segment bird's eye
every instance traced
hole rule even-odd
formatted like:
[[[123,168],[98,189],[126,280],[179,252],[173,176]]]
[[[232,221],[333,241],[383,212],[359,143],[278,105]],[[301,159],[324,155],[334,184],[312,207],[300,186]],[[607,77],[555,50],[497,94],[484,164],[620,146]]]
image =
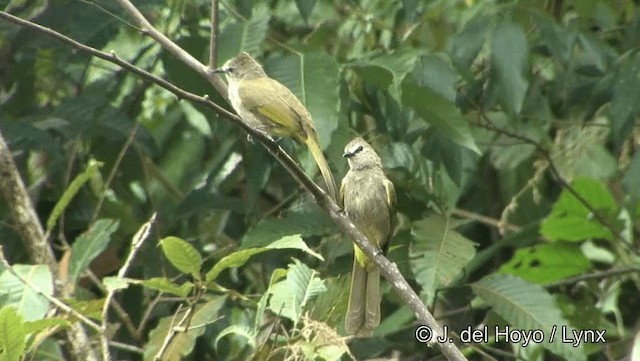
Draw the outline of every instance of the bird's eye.
[[[358,153],[363,150],[363,146],[361,145],[359,147],[358,145],[358,149],[357,147],[354,153]]]

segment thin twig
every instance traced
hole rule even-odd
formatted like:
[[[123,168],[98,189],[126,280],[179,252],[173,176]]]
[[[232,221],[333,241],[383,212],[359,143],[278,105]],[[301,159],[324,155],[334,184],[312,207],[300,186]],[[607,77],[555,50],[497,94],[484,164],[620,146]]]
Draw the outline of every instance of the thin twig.
[[[602,279],[625,274],[630,273],[640,273],[640,267],[634,266],[622,268],[615,268],[604,271],[591,273],[577,276],[565,279],[551,283],[543,285],[546,288],[554,288],[568,285],[572,285],[582,281]]]
[[[108,190],[124,157],[136,136],[140,123],[136,122],[134,126],[129,133],[128,137],[120,150],[116,158],[112,168],[103,186],[97,201],[92,218],[90,224],[93,224],[97,219],[99,215],[102,204],[106,196]]]
[[[117,275],[118,278],[123,278],[126,274],[140,248],[149,235],[152,224],[155,222],[156,214],[155,212],[146,223],[142,225],[132,239],[131,249],[127,258]],[[116,290],[110,289],[108,292],[104,302],[102,313],[102,322],[101,326],[102,330],[100,333],[102,348],[103,360],[110,360],[109,345],[109,341],[107,337],[108,316],[108,312],[111,301],[114,296]]]
[[[183,90],[117,57],[113,54],[109,55],[79,43],[57,32],[23,20],[4,13],[0,11],[0,18],[4,18],[21,25],[36,29],[56,38],[71,44],[75,47],[122,66],[172,92],[180,97],[204,105],[238,125],[256,141],[262,144],[265,148],[285,169],[293,178],[313,196],[318,204],[334,221],[374,263],[403,300],[415,314],[419,323],[430,327],[433,332],[433,341],[441,336],[442,328],[437,322],[400,272],[396,264],[389,261],[376,246],[366,238],[362,232],[356,228],[339,206],[312,180],[304,172],[286,152],[276,143],[264,134],[255,130],[245,123],[238,117],[212,102],[206,97],[201,97]],[[117,0],[141,23],[143,28],[163,46],[194,69],[200,69],[199,73],[211,81],[215,78],[208,77],[207,68],[152,27],[148,22],[128,0]],[[450,360],[467,360],[454,343],[432,343]],[[222,94],[226,94],[226,85],[220,89],[216,88]]]
[[[210,18],[211,26],[210,42],[209,65],[209,71],[211,75],[217,66],[217,46],[219,27],[219,4],[218,0],[211,0],[211,20]]]
[[[477,221],[486,225],[498,228],[500,227],[500,223],[498,220],[479,214],[462,209],[457,208],[452,211],[452,213],[461,217]],[[511,224],[507,224],[505,228],[511,231],[517,232],[520,231],[520,227]]]

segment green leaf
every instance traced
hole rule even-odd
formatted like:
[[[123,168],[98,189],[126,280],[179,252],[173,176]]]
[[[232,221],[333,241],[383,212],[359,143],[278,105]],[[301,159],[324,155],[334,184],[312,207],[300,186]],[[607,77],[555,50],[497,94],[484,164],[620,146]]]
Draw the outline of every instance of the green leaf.
[[[84,184],[92,178],[103,164],[104,163],[91,160],[84,172],[78,175],[67,188],[63,194],[58,200],[51,213],[47,221],[47,233],[50,233],[55,226],[55,224],[60,216]]]
[[[228,335],[233,335],[240,336],[246,339],[247,343],[250,347],[255,348],[256,342],[256,335],[253,331],[252,328],[245,325],[233,324],[220,331],[216,337],[214,343],[214,347],[217,348],[219,341],[223,338]]]
[[[475,244],[452,229],[449,218],[445,218],[438,216],[433,216],[414,223],[412,231],[415,241],[411,243],[409,250],[410,264],[417,282],[422,286],[421,296],[430,304],[435,294],[436,289],[442,286],[447,286],[456,281],[466,265],[475,255]]]
[[[325,148],[331,141],[332,135],[337,128],[340,105],[339,89],[340,71],[334,57],[322,52],[303,53],[297,52],[291,55],[278,56],[267,59],[265,66],[268,74],[279,81],[290,89],[306,107],[316,125],[321,145]]]
[[[296,5],[299,11],[301,16],[304,18],[305,22],[308,22],[308,20],[316,4],[316,0],[296,0]]]
[[[113,276],[115,277],[105,277],[102,281],[103,284],[108,291],[114,291],[127,288],[129,284],[129,282],[125,279],[119,277]]]
[[[309,248],[299,234],[298,235],[286,236],[277,241],[276,241],[265,247],[255,248],[251,248],[235,252],[223,258],[213,266],[211,270],[206,275],[206,281],[210,282],[216,279],[221,272],[226,269],[232,267],[239,267],[243,265],[253,256],[270,250],[281,249],[297,249],[302,251],[323,261],[323,257]]]
[[[480,52],[486,40],[489,29],[492,24],[493,18],[483,14],[479,14],[467,22],[461,30],[450,39],[448,48],[453,60],[460,68],[465,69],[469,68]]]
[[[95,258],[106,249],[111,239],[111,235],[118,229],[119,221],[110,219],[100,219],[87,231],[77,237],[72,246],[72,251],[69,266],[69,281],[76,282],[79,277]]]
[[[49,301],[44,297],[27,285],[19,278],[14,275],[6,269],[0,275],[0,295],[4,294],[7,298],[4,302],[5,305],[15,305],[18,312],[24,320],[29,321],[42,319],[46,315],[49,305]],[[12,268],[18,275],[41,293],[49,296],[53,295],[53,283],[52,276],[48,267],[44,265],[35,265],[37,266],[15,264]]]
[[[528,283],[520,278],[510,275],[492,275],[470,285],[475,294],[489,304],[496,313],[516,329],[531,330],[542,330],[545,336],[542,346],[552,352],[569,360],[585,360],[585,356],[583,346],[574,347],[570,344],[561,342],[562,326],[570,336],[573,329],[562,316],[561,311],[551,296],[541,286]],[[549,342],[554,327],[556,329],[553,343]]]
[[[56,327],[68,327],[72,324],[70,321],[60,317],[48,317],[40,320],[32,321],[25,322],[24,326],[27,333],[37,333],[49,329]]]
[[[527,80],[523,77],[523,71],[527,61],[528,52],[525,33],[519,25],[512,23],[502,23],[495,30],[492,45],[492,53],[491,57],[492,71],[492,75],[497,83],[501,104],[505,107],[508,112],[517,114],[521,111],[528,84]]]
[[[26,347],[26,340],[27,332],[22,319],[16,309],[12,306],[4,306],[0,311],[0,357],[2,360],[13,361],[17,361],[21,360]]]
[[[187,297],[193,289],[193,284],[190,282],[185,282],[180,285],[173,283],[170,279],[162,277],[156,277],[141,281],[141,284],[149,288],[157,290],[162,292],[169,293],[177,295],[181,297]]]
[[[356,69],[364,81],[372,83],[382,90],[386,90],[391,86],[389,90],[390,94],[398,100],[400,100],[401,84],[408,74],[413,70],[421,52],[414,50],[416,49],[407,48],[387,54],[370,56],[370,59],[360,60],[349,65]]]
[[[160,242],[164,255],[175,268],[184,273],[190,273],[195,278],[199,278],[199,274],[203,261],[201,256],[193,246],[184,240],[177,237],[170,236],[163,239]]]
[[[311,211],[297,212],[289,213],[284,217],[274,218],[276,217],[265,218],[260,221],[246,233],[241,242],[243,248],[250,247],[261,247],[266,246],[279,239],[294,234],[299,234],[303,237],[326,234],[332,228],[333,224],[323,212],[316,208]]]
[[[518,249],[513,257],[499,268],[499,273],[515,275],[529,282],[540,284],[550,283],[568,277],[584,273],[591,268],[590,262],[583,254],[580,248],[571,244],[559,243],[551,243],[522,248]]]
[[[411,80],[403,82],[402,102],[416,111],[417,115],[440,130],[454,142],[471,150],[479,154],[481,153],[472,136],[467,122],[453,103],[448,100],[438,93],[427,87],[420,86]]]
[[[203,114],[190,103],[188,102],[180,102],[179,105],[185,115],[186,119],[190,125],[196,129],[199,133],[211,139],[212,135],[212,131],[208,121],[204,114]]]
[[[609,229],[598,221],[587,207],[580,202],[571,192],[565,189],[553,206],[551,213],[543,222],[541,228],[541,233],[550,240],[583,241],[592,238],[602,238],[612,240],[614,236]],[[589,205],[607,219],[612,219],[617,213],[618,207],[615,200],[604,184],[596,180],[581,178],[573,182],[571,186]]]
[[[269,309],[276,314],[287,318],[291,320],[295,323],[299,321],[305,306],[310,300],[319,294],[326,291],[324,281],[318,277],[318,273],[305,265],[295,258],[294,263],[289,266],[286,279],[275,284],[269,288],[268,293],[272,295],[269,304]]]
[[[189,355],[193,350],[197,338],[205,333],[206,326],[218,319],[220,312],[226,301],[226,296],[219,296],[214,298],[206,303],[196,306],[195,311],[189,322],[189,328],[180,332],[176,332],[163,353],[163,360],[180,360],[182,356]],[[174,316],[162,318],[156,327],[149,333],[149,340],[145,347],[144,360],[149,361],[154,360],[156,355],[163,345],[167,336],[171,331],[172,326],[186,327],[188,324],[175,324],[184,318],[185,314],[191,308],[184,308]]]
[[[244,51],[254,55],[259,54],[261,50],[268,31],[268,26],[270,18],[266,12],[254,15],[250,20],[243,22],[235,22],[225,27],[221,32],[219,37],[218,48],[219,52],[218,57],[218,66],[222,66],[226,61]]]

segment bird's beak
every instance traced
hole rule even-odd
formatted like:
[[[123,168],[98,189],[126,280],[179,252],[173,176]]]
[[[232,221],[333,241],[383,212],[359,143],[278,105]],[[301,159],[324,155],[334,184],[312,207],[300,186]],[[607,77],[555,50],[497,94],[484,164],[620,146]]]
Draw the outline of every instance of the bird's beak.
[[[214,69],[213,73],[215,74],[226,73],[230,70],[229,69],[224,67],[219,68],[215,69]]]
[[[352,152],[346,152],[341,155],[345,158],[348,158],[354,155],[353,154]]]

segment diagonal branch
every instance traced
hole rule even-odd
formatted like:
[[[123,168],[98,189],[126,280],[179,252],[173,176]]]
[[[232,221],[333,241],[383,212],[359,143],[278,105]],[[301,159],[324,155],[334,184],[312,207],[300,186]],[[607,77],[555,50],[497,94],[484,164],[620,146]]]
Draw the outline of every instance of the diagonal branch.
[[[305,190],[312,195],[320,206],[333,220],[340,229],[351,238],[354,242],[377,266],[382,274],[389,282],[398,294],[414,313],[419,323],[430,328],[433,336],[430,342],[436,346],[450,360],[467,360],[454,343],[447,342],[434,342],[443,336],[441,327],[400,272],[396,264],[389,261],[355,226],[336,203],[314,182],[306,174],[282,148],[262,133],[255,130],[241,120],[237,115],[233,114],[216,104],[210,101],[208,97],[202,97],[186,91],[119,58],[114,54],[108,54],[80,43],[52,30],[12,16],[0,11],[0,17],[20,25],[35,29],[64,42],[78,49],[118,65],[147,80],[152,82],[182,98],[205,106],[227,119],[237,124],[254,139],[263,145],[266,149]],[[226,94],[226,85],[217,77],[211,77],[206,67],[155,29],[128,0],[118,0],[130,13],[144,30],[162,45],[212,83],[221,94]],[[224,85],[220,88],[215,85],[219,82]]]

